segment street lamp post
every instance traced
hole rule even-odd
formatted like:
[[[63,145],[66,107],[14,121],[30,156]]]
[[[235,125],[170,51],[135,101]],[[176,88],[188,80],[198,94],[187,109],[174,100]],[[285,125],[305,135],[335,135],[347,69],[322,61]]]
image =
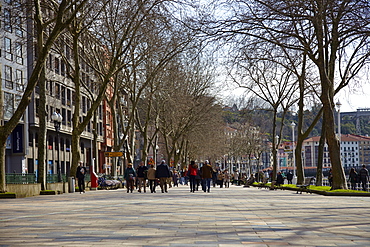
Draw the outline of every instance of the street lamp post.
[[[295,179],[296,175],[296,169],[295,154],[295,130],[294,132],[296,124],[293,122],[291,123],[292,131],[292,145],[293,161],[293,176]]]
[[[340,116],[340,108],[342,104],[341,104],[339,100],[338,100],[336,104],[338,111],[338,134],[339,144],[341,141],[341,126],[340,119],[341,121]]]
[[[59,155],[60,151],[59,144],[60,140],[59,136],[61,125],[63,118],[59,112],[60,111],[57,111],[52,114],[51,118],[53,121],[55,129],[57,133],[57,144],[56,142],[57,148],[57,166],[58,182],[61,182],[62,180],[61,168],[60,163],[60,157]]]
[[[275,172],[279,172],[280,168],[279,155],[278,157],[279,147],[279,142],[278,144],[279,140],[279,136],[277,134],[275,137],[276,142],[275,146],[276,144],[276,157],[277,171]]]

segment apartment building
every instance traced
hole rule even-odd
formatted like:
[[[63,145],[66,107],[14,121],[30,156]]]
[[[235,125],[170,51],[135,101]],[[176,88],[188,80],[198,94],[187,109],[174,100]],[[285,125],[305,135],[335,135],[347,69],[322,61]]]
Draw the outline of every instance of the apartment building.
[[[363,165],[370,165],[370,138],[365,136],[355,135],[349,134],[343,135],[342,133],[341,138],[341,144],[340,148],[342,161],[342,165],[345,170],[348,170],[353,167],[359,169]],[[303,146],[304,167],[316,167],[318,162],[318,148],[320,137],[312,137],[305,140]],[[325,143],[324,152],[323,168],[330,168],[331,164],[328,147]]]
[[[0,29],[0,66],[1,90],[3,94],[3,119],[0,119],[3,123],[10,119],[16,109],[26,87],[27,75],[26,39],[25,24],[22,20],[24,16],[18,1],[5,0],[0,2],[0,12],[1,16]],[[28,133],[28,115],[26,111],[11,135],[8,138],[6,145],[6,170],[9,172],[18,171],[27,172],[27,163],[25,157],[28,151],[25,147],[27,140],[25,133]],[[12,167],[16,165],[16,168]]]
[[[6,173],[38,173],[38,163],[39,117],[40,110],[45,108],[47,116],[47,135],[46,170],[47,174],[68,174],[72,160],[71,148],[72,134],[72,120],[75,109],[75,87],[71,77],[67,75],[69,71],[68,64],[73,64],[72,57],[71,39],[67,34],[63,34],[57,40],[46,61],[46,105],[40,105],[40,97],[44,97],[36,86],[29,105],[18,125],[8,139],[6,149]],[[0,0],[0,11],[2,18],[0,29],[0,72],[1,84],[4,101],[4,117],[0,121],[6,121],[11,118],[24,91],[28,77],[31,75],[34,62],[37,56],[35,39],[29,34],[33,34],[32,25],[26,25],[26,18],[17,0]],[[112,150],[114,136],[110,106],[104,101],[97,110],[97,127],[93,128],[93,119],[89,122],[82,134],[80,140],[81,162],[89,168],[94,163],[100,165],[94,169],[99,173],[109,172],[110,165],[112,161],[110,157],[105,157],[104,152]],[[85,86],[81,90],[81,99],[79,117],[80,122],[85,118],[97,92],[97,85],[93,70],[88,66],[82,54],[80,61],[81,75],[81,80]],[[61,117],[60,130],[55,128],[52,116],[58,113]],[[93,153],[94,132],[97,136],[97,155]]]

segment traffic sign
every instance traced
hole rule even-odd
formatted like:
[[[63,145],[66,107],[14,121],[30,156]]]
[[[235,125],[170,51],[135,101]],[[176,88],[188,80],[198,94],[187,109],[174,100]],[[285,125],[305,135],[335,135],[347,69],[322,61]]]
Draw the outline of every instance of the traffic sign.
[[[105,157],[122,157],[123,156],[123,152],[105,152]]]

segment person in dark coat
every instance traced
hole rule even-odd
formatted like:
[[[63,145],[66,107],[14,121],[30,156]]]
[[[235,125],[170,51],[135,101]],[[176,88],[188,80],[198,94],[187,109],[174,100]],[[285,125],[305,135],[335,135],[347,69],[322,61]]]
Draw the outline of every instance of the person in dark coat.
[[[85,181],[86,169],[83,165],[82,167],[82,162],[80,162],[76,172],[76,177],[78,181],[78,185],[80,193],[85,193]]]
[[[360,170],[358,175],[359,177],[359,179],[362,184],[363,191],[367,191],[367,184],[369,180],[369,174],[368,170],[367,170],[365,165],[363,165],[361,170]]]
[[[167,194],[167,179],[171,177],[171,175],[170,170],[168,166],[165,162],[165,160],[162,160],[160,164],[160,165],[157,166],[156,173],[156,178],[159,178],[160,182],[160,186],[163,194],[165,191]]]
[[[202,181],[202,188],[204,192],[210,192],[210,186],[213,175],[213,169],[211,165],[210,165],[208,160],[206,160],[204,165],[202,166],[201,171],[201,175],[203,180]]]
[[[143,187],[144,194],[146,191],[146,183],[148,168],[145,166],[143,160],[142,162],[141,160],[140,165],[137,169],[138,187],[138,192],[142,193],[141,192],[141,188]]]
[[[198,174],[198,167],[195,161],[191,161],[191,162],[188,167],[188,172],[190,183],[190,192],[192,192],[194,193],[196,189],[196,177]]]
[[[356,184],[358,180],[358,175],[355,169],[353,168],[351,168],[349,175],[349,180],[351,184],[351,188],[352,190],[356,190]]]
[[[126,180],[127,193],[129,193],[131,191],[132,194],[133,190],[135,182],[136,174],[135,169],[133,169],[132,164],[133,163],[128,163],[128,166],[125,171],[124,177]]]
[[[292,184],[293,176],[293,174],[290,170],[287,174],[287,176],[288,184]]]
[[[281,172],[278,172],[277,178],[276,181],[276,185],[279,186],[283,184],[284,184],[284,178]]]

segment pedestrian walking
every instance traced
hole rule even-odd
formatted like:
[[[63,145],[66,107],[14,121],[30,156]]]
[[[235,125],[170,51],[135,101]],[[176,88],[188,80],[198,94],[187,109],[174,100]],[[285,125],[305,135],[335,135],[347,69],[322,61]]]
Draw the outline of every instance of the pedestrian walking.
[[[128,166],[125,171],[124,177],[126,181],[126,183],[127,193],[131,192],[132,194],[134,187],[136,175],[136,173],[132,166],[132,163],[128,163]]]
[[[198,166],[196,165],[195,161],[191,161],[191,162],[188,167],[188,175],[190,183],[190,192],[193,192],[194,194],[196,187],[196,179]]]
[[[212,181],[213,187],[216,187],[217,182],[218,184],[217,177],[218,173],[217,170],[213,169],[212,176]]]
[[[218,185],[219,183],[221,189],[222,187],[223,189],[224,178],[224,174],[220,169],[217,176]]]
[[[229,174],[228,169],[225,169],[224,174],[224,182],[225,188],[229,188],[230,182],[230,172]]]
[[[289,171],[286,176],[287,178],[288,184],[292,184],[293,177],[293,173],[290,171]]]
[[[146,192],[146,183],[148,168],[145,166],[143,161],[141,161],[139,167],[137,169],[138,187],[138,192],[141,193],[141,189],[143,186],[143,190],[145,194]]]
[[[80,162],[78,167],[77,168],[76,173],[76,177],[78,181],[78,185],[80,193],[85,193],[85,181],[86,169],[82,164],[82,162]]]
[[[156,193],[155,189],[156,189],[157,184],[156,179],[157,181],[156,174],[156,168],[155,170],[154,165],[151,165],[149,169],[148,168],[147,177],[149,182],[150,192],[152,193]]]
[[[280,172],[278,172],[276,181],[276,185],[279,186],[284,184],[284,177],[282,173]]]
[[[179,181],[179,175],[176,169],[175,171],[174,169],[172,177],[173,181],[173,185],[174,187],[178,187]]]
[[[363,191],[367,191],[367,184],[369,180],[369,173],[367,169],[366,170],[366,165],[362,165],[362,169],[359,172],[359,179],[362,185]]]
[[[358,175],[355,169],[356,168],[351,168],[349,175],[349,180],[351,184],[351,188],[352,190],[356,190],[356,185],[358,181]]]
[[[233,181],[235,185],[239,185],[239,175],[238,171],[234,171],[233,177]]]
[[[167,180],[170,176],[171,178],[170,171],[170,170],[168,166],[165,161],[166,160],[162,160],[160,164],[160,165],[157,166],[156,173],[156,179],[157,177],[160,181],[160,185],[162,193],[166,192],[167,193],[168,193],[167,186]]]
[[[212,166],[210,164],[208,160],[206,160],[204,165],[202,166],[201,171],[202,181],[203,185],[202,187],[204,192],[210,192],[210,186],[212,178],[213,172]]]
[[[332,185],[333,180],[332,169],[329,169],[328,179],[329,183],[329,186],[333,186]]]

